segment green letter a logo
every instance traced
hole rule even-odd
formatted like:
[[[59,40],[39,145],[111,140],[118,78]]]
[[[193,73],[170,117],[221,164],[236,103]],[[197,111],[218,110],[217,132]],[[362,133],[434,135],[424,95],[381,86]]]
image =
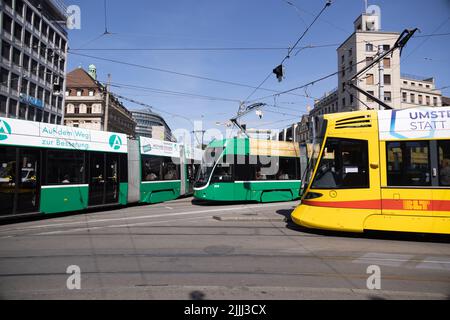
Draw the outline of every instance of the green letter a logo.
[[[8,138],[8,134],[11,134],[11,128],[9,124],[5,121],[4,120],[0,120],[0,142],[1,140],[5,140]]]
[[[109,143],[110,147],[114,149],[114,150],[118,150],[120,149],[122,145],[122,141],[120,137],[117,135],[111,135],[110,140],[109,138]]]

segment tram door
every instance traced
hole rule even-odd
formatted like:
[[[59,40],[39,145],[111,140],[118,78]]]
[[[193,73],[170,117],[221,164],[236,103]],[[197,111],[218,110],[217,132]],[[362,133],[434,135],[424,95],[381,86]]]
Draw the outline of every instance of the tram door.
[[[89,189],[89,206],[92,206],[118,203],[119,197],[119,155],[115,154],[97,153],[90,153],[90,166]]]
[[[39,192],[40,184],[39,177],[40,151],[33,149],[13,148],[8,147],[4,148],[0,148],[0,215],[6,215],[39,212]]]

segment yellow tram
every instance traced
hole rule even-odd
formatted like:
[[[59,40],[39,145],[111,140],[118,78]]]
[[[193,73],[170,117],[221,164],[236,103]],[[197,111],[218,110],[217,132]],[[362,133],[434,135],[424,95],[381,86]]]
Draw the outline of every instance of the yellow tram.
[[[422,107],[401,110],[367,111],[330,114],[314,119],[315,128],[311,159],[307,171],[301,203],[291,215],[294,222],[305,227],[340,231],[361,232],[365,230],[376,230],[433,233],[450,234],[450,107]]]

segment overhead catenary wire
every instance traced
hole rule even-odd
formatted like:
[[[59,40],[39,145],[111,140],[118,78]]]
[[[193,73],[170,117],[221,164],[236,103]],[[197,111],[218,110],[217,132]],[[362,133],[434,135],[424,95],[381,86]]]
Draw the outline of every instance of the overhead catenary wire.
[[[114,59],[111,59],[89,55],[73,52],[69,49],[69,54],[75,55],[97,60],[110,62],[123,65],[132,66],[138,68],[156,71],[181,76],[193,78],[224,84],[235,86],[251,88],[256,88],[253,86],[241,83],[223,80],[211,78],[209,77],[191,74],[170,70],[148,66],[118,60]],[[280,91],[266,88],[258,88],[261,90],[276,93]],[[299,94],[292,94],[295,96],[305,97],[305,95]]]
[[[282,66],[285,61],[289,58],[292,51],[296,48],[299,43],[304,37],[317,20],[322,14],[325,10],[325,9],[331,5],[331,1],[327,0],[324,6],[307,28],[306,28],[302,34],[297,40],[293,46],[289,48],[287,55],[283,58],[280,64],[278,64]],[[269,78],[272,74],[273,72],[271,71],[257,87],[242,101],[246,102],[252,97],[255,92],[259,90],[262,86]]]

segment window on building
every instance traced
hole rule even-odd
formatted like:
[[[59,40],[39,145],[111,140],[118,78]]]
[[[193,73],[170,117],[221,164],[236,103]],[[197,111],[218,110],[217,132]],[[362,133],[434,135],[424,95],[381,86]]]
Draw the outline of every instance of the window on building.
[[[35,29],[38,31],[40,31],[40,27],[41,19],[40,20],[39,16],[35,15],[34,18],[33,24]]]
[[[406,92],[402,92],[402,100],[403,102],[407,102],[407,93]]]
[[[17,114],[17,105],[18,101],[10,98],[9,101],[9,117],[14,118],[16,118]]]
[[[12,32],[12,19],[7,14],[3,14],[3,28],[4,32],[11,34]]]
[[[75,114],[79,114],[80,113],[80,109],[78,105],[74,107],[74,112]]]
[[[426,105],[430,105],[431,104],[430,97],[431,96],[426,96]]]
[[[430,87],[430,85],[425,85],[427,86],[425,87],[429,89]]]
[[[5,116],[6,116],[6,112],[7,98],[6,96],[0,95],[0,115]]]
[[[349,72],[352,72],[353,70],[353,61],[349,61]]]
[[[36,97],[37,95],[37,91],[36,93],[37,88],[35,84],[31,82],[30,81],[29,90],[29,95],[33,97]]]
[[[35,121],[40,122],[42,121],[42,110],[38,109],[36,111],[36,117]]]
[[[329,138],[326,142],[325,148],[317,170],[316,175],[312,184],[312,189],[340,189],[363,188],[369,188],[368,152],[368,144],[366,140],[341,139],[337,138]]]
[[[433,97],[433,106],[438,106],[438,102],[437,97]]]
[[[1,85],[5,85],[6,86],[8,82],[9,71],[7,69],[1,68],[0,69],[0,79]]]
[[[25,29],[24,42],[25,47],[29,48],[31,45],[31,33],[26,30]]]
[[[373,57],[366,57],[366,66],[371,64],[373,61]]]
[[[13,90],[18,91],[19,81],[19,75],[11,72],[10,79],[10,88]]]
[[[32,48],[35,53],[38,54],[39,50],[39,40],[35,37],[33,35],[32,42]]]
[[[10,59],[11,45],[8,43],[4,41],[2,41],[2,57],[7,60],[9,61]]]
[[[90,106],[87,106],[86,111],[87,114],[92,114],[92,106],[88,105]]]
[[[345,98],[342,98],[342,106],[345,107],[346,106],[346,102]]]
[[[370,97],[366,97],[367,102],[373,102],[373,98],[372,100]],[[366,91],[373,96],[374,96],[374,91]]]
[[[386,142],[387,156],[387,180],[388,186],[427,186],[431,185],[431,181],[429,155],[429,141],[409,141],[405,142]]]
[[[411,93],[410,96],[410,101],[411,103],[415,103],[415,94]]]
[[[90,97],[94,96],[94,91],[93,90],[89,90],[89,95]]]
[[[28,85],[29,81],[23,78],[22,78],[21,82],[21,86],[20,91],[21,93],[26,95],[27,93]]]
[[[22,65],[25,71],[28,71],[29,70],[30,58],[28,55],[24,54],[23,53],[22,64]]]
[[[391,68],[391,59],[389,58],[384,58],[383,60],[383,64],[384,68]]]
[[[45,80],[45,68],[42,64],[39,68],[39,74],[38,74],[40,79],[43,80]]]
[[[383,51],[387,51],[390,50],[390,45],[385,45],[387,44],[383,45]]]
[[[341,57],[341,63],[343,64],[345,61],[345,57],[343,54]]]
[[[438,142],[439,164],[439,182],[440,186],[450,186],[450,140],[439,140]]]
[[[80,151],[71,151],[51,150],[47,150],[47,165],[45,179],[46,184],[50,185],[67,184],[81,184],[85,182],[85,161],[84,152]]]
[[[49,121],[49,112],[45,111],[44,110],[43,121],[43,122],[48,123]]]
[[[407,81],[403,81],[403,84],[406,85],[409,83]]]
[[[353,94],[350,94],[350,105],[353,105],[354,101],[354,98]]]
[[[386,85],[390,85],[391,83],[391,75],[387,74],[385,74],[383,78],[384,80],[384,84]]]
[[[419,87],[423,87],[423,84],[421,83],[418,84]]]
[[[366,43],[366,51],[368,52],[372,52],[373,50],[373,44],[369,43]]]
[[[22,103],[20,103],[19,106],[19,116],[18,118],[22,120],[26,120],[26,112],[27,108],[26,104]]]
[[[77,96],[82,96],[82,90],[77,90]]]
[[[342,69],[341,73],[342,71],[342,76],[344,77],[346,73],[345,70],[345,66],[342,66],[341,70]]]
[[[369,85],[373,85],[374,83],[374,75],[372,74],[367,74],[366,77],[366,84]]]
[[[56,115],[54,114],[51,115],[50,123],[54,124],[56,120]]]
[[[30,7],[26,7],[26,20],[29,24],[33,24],[32,23],[33,10]]]
[[[352,55],[352,49],[351,47],[348,51],[348,56],[351,57]]]
[[[29,105],[28,110],[27,120],[32,121],[34,121],[35,112],[35,108],[31,106],[30,107]]]
[[[36,60],[32,59],[31,62],[31,68],[30,72],[32,75],[36,75],[38,72],[38,64]]]
[[[411,86],[415,86],[415,82],[411,82]]]
[[[66,97],[70,95],[70,91],[68,90],[66,90],[65,95]]]
[[[387,102],[391,102],[392,100],[391,92],[389,91],[385,91],[384,94],[384,101]]]
[[[422,95],[418,95],[418,104],[423,104],[423,96]]]
[[[44,90],[43,88],[39,87],[38,86],[37,93],[37,98],[41,100],[43,100]]]
[[[13,57],[12,61],[16,66],[20,66],[21,65],[20,60],[21,54],[20,50],[16,49],[17,48],[13,48],[13,54],[12,58]]]
[[[14,34],[15,39],[19,40],[17,41],[22,41],[22,27],[17,23],[15,23]]]
[[[23,14],[24,4],[22,0],[16,0],[15,10],[17,14],[21,17],[23,17]]]

